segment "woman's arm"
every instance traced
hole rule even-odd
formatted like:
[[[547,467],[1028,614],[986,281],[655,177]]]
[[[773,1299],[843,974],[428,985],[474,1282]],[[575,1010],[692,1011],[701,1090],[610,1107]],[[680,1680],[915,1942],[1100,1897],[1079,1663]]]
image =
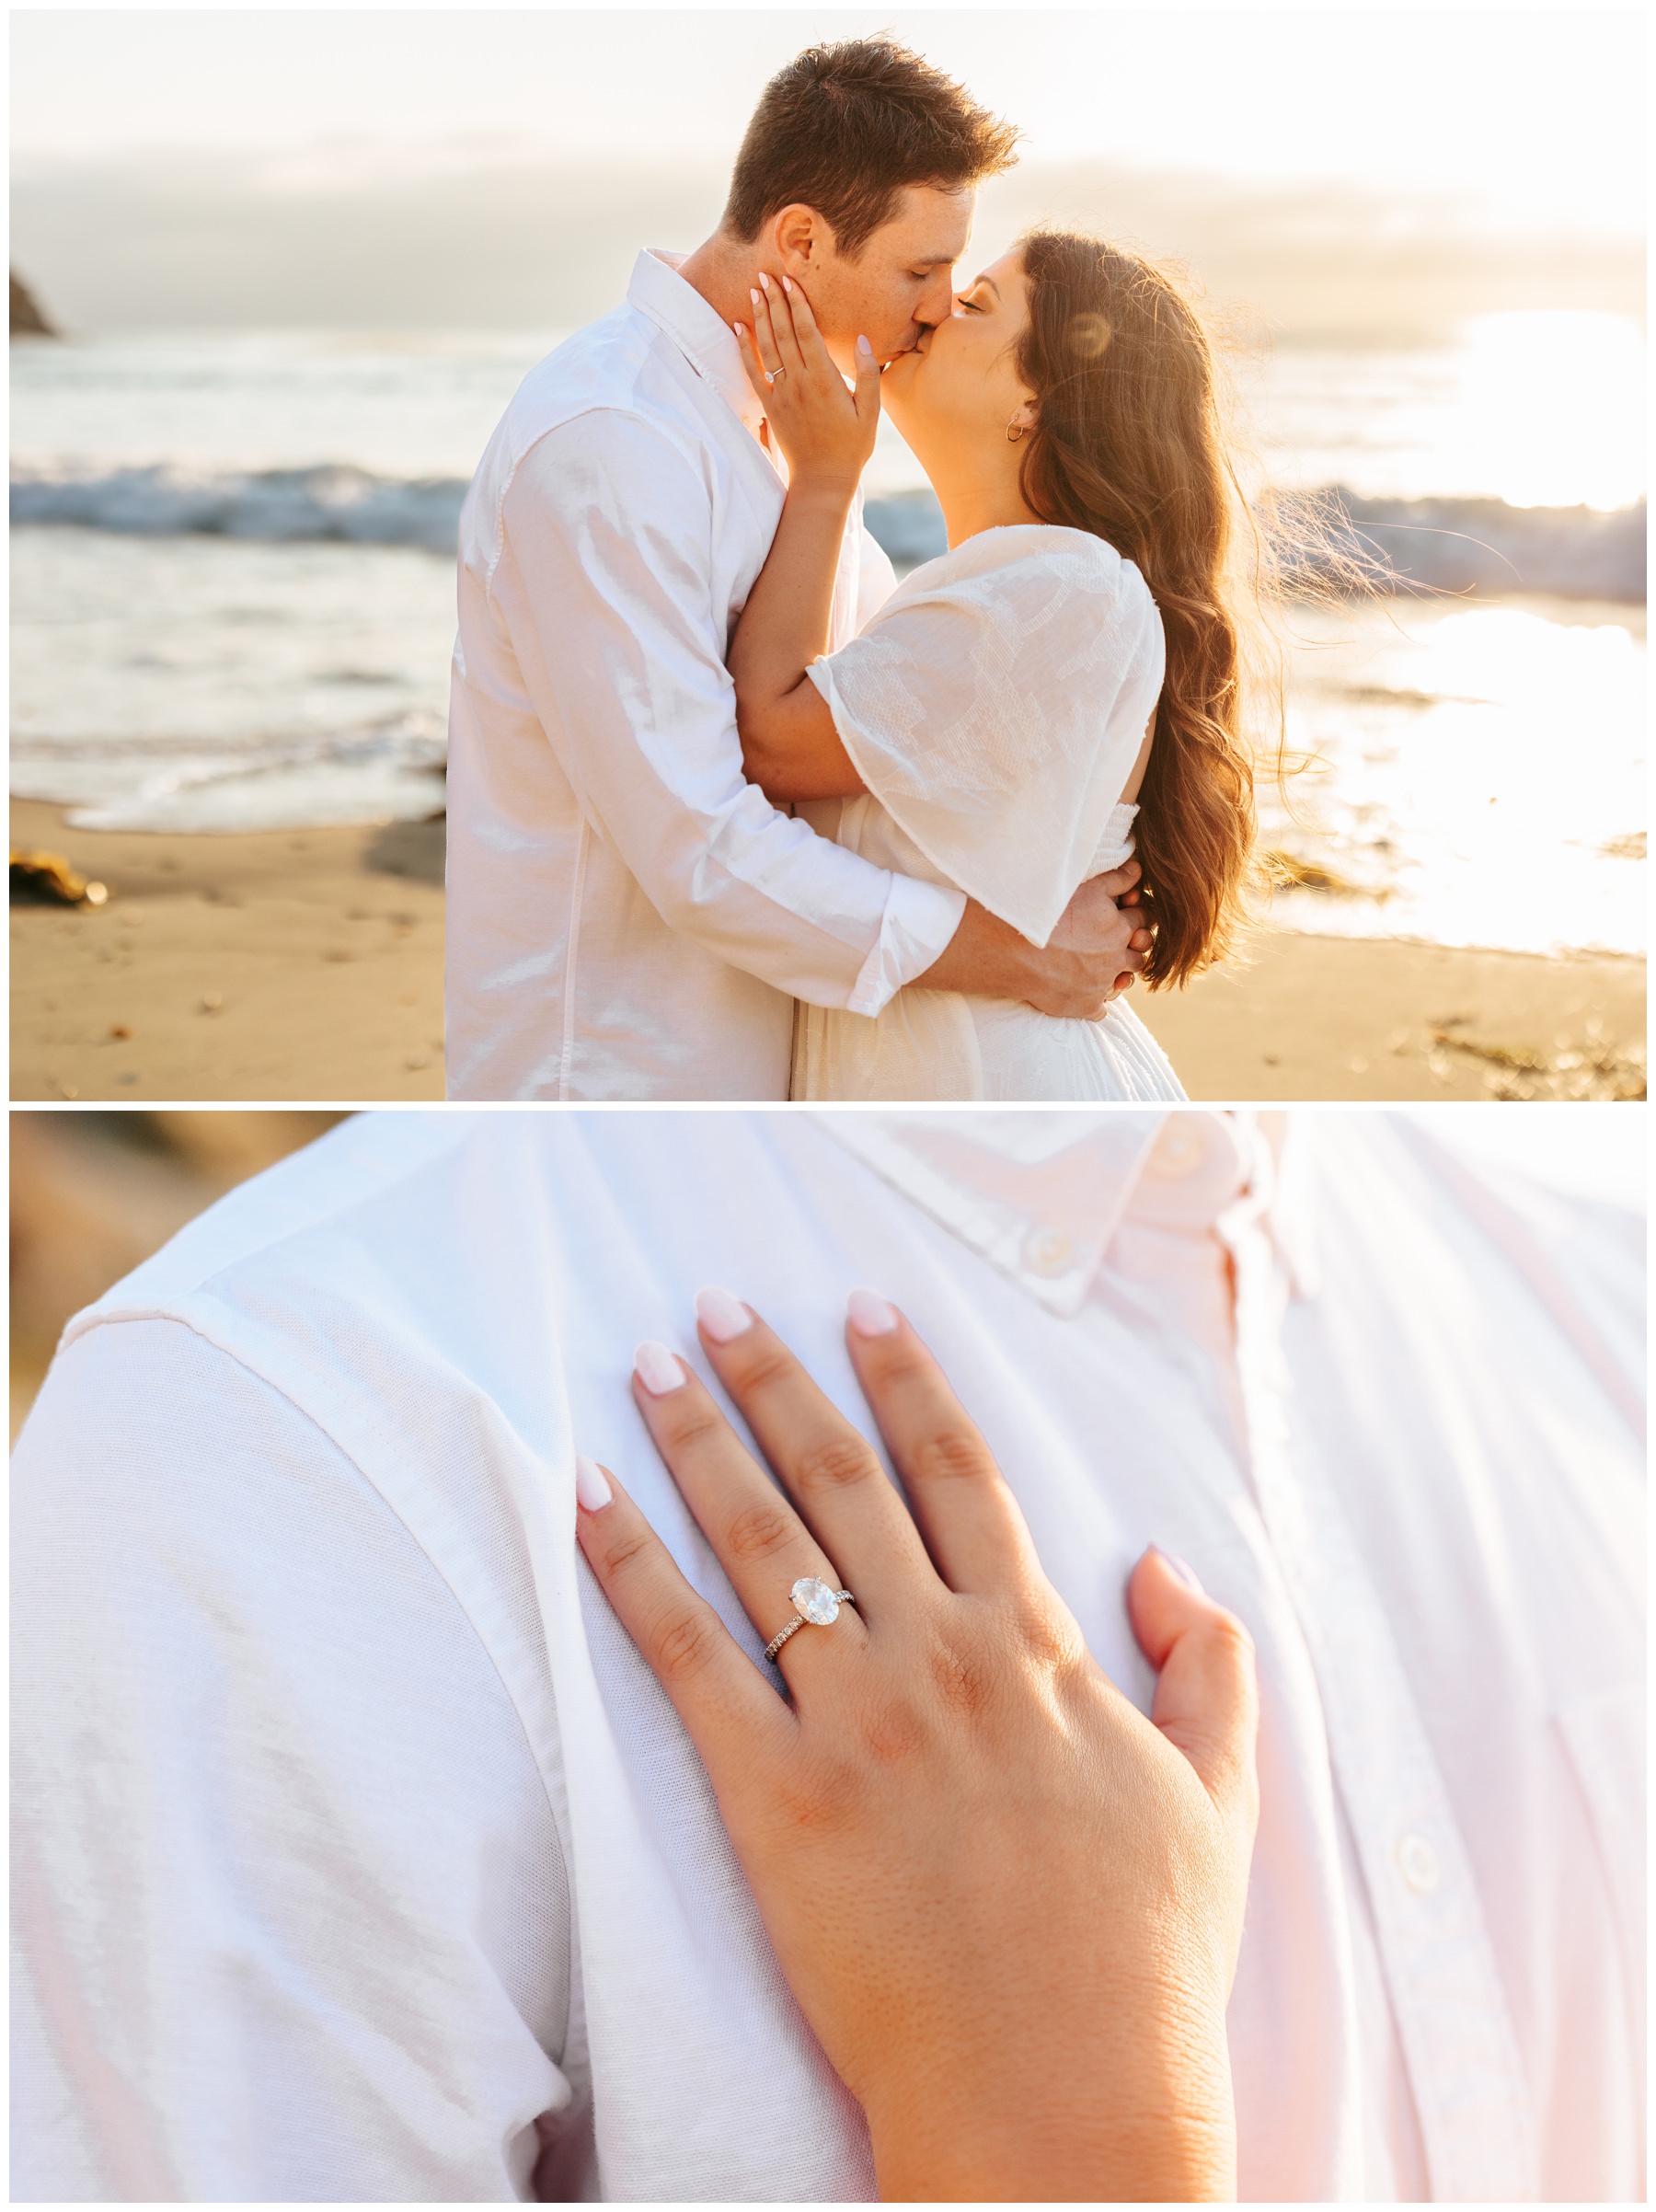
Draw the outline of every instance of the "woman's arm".
[[[684,1579],[628,1495],[591,1461],[578,1466],[578,1540],[612,1605],[664,1687],[701,1755],[782,1969],[828,2057],[866,2114],[882,2200],[1186,2200],[1235,2195],[1236,2142],[1224,2018],[1239,1944],[1257,1811],[1254,1666],[1247,1632],[1162,1553],[1141,1558],[1125,1592],[1133,1631],[1159,1678],[1148,1720],[1109,1681],[1041,1566],[1014,1495],[930,1356],[901,1315],[868,1292],[853,1293],[846,1346],[914,1510],[869,1448],[756,1315],[724,1291],[697,1298],[705,1355],[782,1480],[771,1482],[687,1365],[657,1344],[639,1347],[633,1391],[650,1432],[760,1636],[783,1627],[795,1578],[814,1577],[856,1597],[830,1624],[802,1626],[761,1671]]]
[[[789,284],[782,296],[769,284],[753,294],[755,329],[734,326],[748,374],[765,408],[768,429],[788,463],[789,487],[776,538],[733,634],[729,654],[745,772],[775,801],[856,795],[865,788],[834,728],[831,711],[804,671],[828,649],[831,612],[841,547],[879,418],[879,369],[861,340],[855,399],[827,353],[802,293]]]

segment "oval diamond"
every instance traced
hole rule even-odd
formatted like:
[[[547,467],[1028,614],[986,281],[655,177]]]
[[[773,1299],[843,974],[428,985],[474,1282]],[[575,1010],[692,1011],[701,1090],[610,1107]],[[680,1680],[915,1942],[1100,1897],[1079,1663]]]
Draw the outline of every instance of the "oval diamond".
[[[829,1625],[836,1619],[840,1607],[838,1599],[831,1588],[817,1577],[801,1577],[792,1585],[790,1596],[796,1607],[809,1622],[817,1625]]]

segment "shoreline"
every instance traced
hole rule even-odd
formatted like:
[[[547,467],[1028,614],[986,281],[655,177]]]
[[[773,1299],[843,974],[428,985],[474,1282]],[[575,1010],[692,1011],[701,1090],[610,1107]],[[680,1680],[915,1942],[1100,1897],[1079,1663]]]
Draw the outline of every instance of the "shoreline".
[[[18,903],[12,906],[12,1099],[29,1102],[429,1101],[442,1100],[443,822],[226,835],[69,830],[60,806],[12,801],[13,847],[53,850],[110,890],[107,904],[87,910]],[[1209,973],[1182,994],[1132,993],[1130,1001],[1167,1052],[1192,1100],[1251,1101],[1630,1098],[1643,1093],[1645,963],[1639,956],[1593,952],[1556,956],[1261,928],[1242,968]]]

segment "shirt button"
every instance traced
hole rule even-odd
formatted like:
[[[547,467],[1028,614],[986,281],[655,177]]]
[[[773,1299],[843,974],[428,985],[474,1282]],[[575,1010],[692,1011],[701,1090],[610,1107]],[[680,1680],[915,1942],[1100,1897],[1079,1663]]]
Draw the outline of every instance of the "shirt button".
[[[1428,1893],[1436,1887],[1439,1878],[1439,1865],[1437,1854],[1424,1837],[1410,1831],[1402,1837],[1397,1847],[1397,1856],[1399,1868],[1408,1885],[1418,1893]]]
[[[1025,1264],[1031,1273],[1045,1277],[1052,1277],[1064,1273],[1072,1262],[1074,1251],[1073,1240],[1064,1233],[1054,1228],[1047,1227],[1030,1231],[1025,1241],[1023,1251]]]
[[[1186,1113],[1170,1115],[1146,1162],[1147,1171],[1157,1180],[1175,1181],[1191,1174],[1202,1163],[1207,1151],[1197,1116]]]

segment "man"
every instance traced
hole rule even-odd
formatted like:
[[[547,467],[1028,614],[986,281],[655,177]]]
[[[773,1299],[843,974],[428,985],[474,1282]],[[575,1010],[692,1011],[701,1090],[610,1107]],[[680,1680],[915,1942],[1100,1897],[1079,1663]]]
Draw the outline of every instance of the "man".
[[[762,271],[802,283],[834,357],[849,366],[859,332],[888,361],[951,311],[951,271],[970,233],[976,182],[1011,164],[1016,134],[916,55],[878,40],[808,50],[772,80],[746,132],[719,233],[687,258],[641,253],[624,307],[568,342],[526,378],[486,451],[463,512],[449,774],[448,1060],[450,1096],[462,1099],[786,1099],[795,998],[875,1015],[905,983],[1030,1002],[1050,1014],[1095,1017],[1150,942],[1117,905],[1136,868],[1085,886],[1042,951],[960,893],[881,871],[777,811],[744,778],[725,654],[729,634],[770,547],[785,491],[731,330]],[[835,647],[853,635],[894,586],[890,562],[862,527],[859,502],[845,537],[832,628]]]
[[[894,1298],[939,1357],[1018,1496],[1041,1561],[1104,1668],[1142,1705],[1151,1689],[1122,1603],[1130,1566],[1154,1539],[1248,1625],[1259,1651],[1261,1817],[1229,2027],[1243,2197],[1297,2201],[1636,2198],[1641,2187],[1640,1250],[1635,1222],[1469,1168],[1396,1116],[1325,1113],[1282,1130],[1203,1112],[362,1116],[229,1198],[71,1325],[17,1454],[15,2197],[67,2201],[838,2200],[873,2195],[867,2135],[784,1984],[689,1737],[576,1550],[574,1455],[609,1465],[758,1666],[763,1644],[655,1454],[627,1384],[634,1342],[656,1337],[707,1372],[691,1310],[699,1285],[722,1282],[765,1315],[865,1435],[872,1432],[841,1334],[845,1292],[864,1283]]]

